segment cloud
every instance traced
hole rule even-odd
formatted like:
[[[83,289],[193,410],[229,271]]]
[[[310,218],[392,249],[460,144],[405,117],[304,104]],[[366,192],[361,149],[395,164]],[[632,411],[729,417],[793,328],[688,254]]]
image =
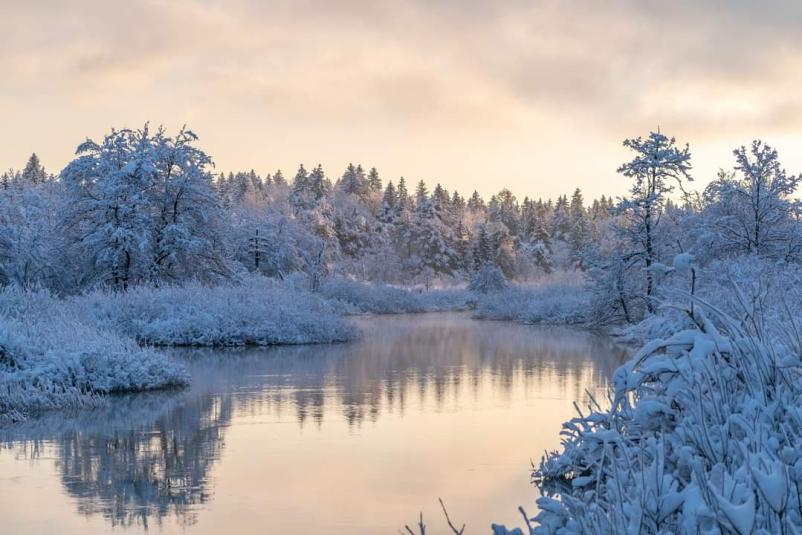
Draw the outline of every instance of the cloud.
[[[802,3],[776,0],[760,3],[743,0],[597,2],[590,0],[374,0],[230,0],[226,1],[142,0],[103,2],[93,0],[24,2],[0,0],[0,16],[4,21],[0,69],[9,74],[0,86],[0,112],[66,123],[72,138],[42,141],[71,147],[93,128],[123,126],[120,121],[136,119],[179,123],[190,118],[209,129],[235,127],[227,121],[242,118],[239,128],[219,138],[304,131],[320,151],[370,148],[383,153],[375,138],[398,147],[419,140],[462,161],[442,162],[442,169],[454,169],[474,185],[485,179],[465,166],[468,160],[484,176],[497,160],[499,167],[542,163],[553,174],[577,141],[597,145],[591,164],[609,166],[621,138],[661,124],[670,126],[695,143],[717,143],[736,135],[790,135],[802,126],[802,101],[797,97],[802,63]],[[8,158],[27,136],[41,136],[41,125],[23,125],[0,139],[0,159]],[[223,144],[213,150],[226,163],[243,154]],[[284,139],[271,139],[277,152],[299,157]],[[436,165],[439,158],[416,146],[414,156]],[[464,155],[459,147],[483,147],[487,154]],[[338,143],[321,139],[335,131]],[[397,159],[411,155],[397,148]],[[410,175],[418,164],[409,161]]]

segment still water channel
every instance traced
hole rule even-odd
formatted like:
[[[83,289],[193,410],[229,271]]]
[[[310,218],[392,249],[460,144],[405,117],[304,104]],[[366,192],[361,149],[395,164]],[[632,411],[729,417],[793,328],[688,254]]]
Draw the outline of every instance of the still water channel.
[[[602,396],[612,372],[623,360],[624,352],[604,336],[574,330],[472,320],[469,315],[452,313],[359,318],[362,340],[350,344],[234,350],[179,350],[173,354],[186,362],[194,379],[189,389],[113,398],[105,408],[78,414],[58,413],[12,428],[0,429],[0,533],[120,533],[259,534],[394,533],[417,520],[420,510],[433,533],[445,532],[437,497],[444,498],[453,519],[467,523],[471,533],[488,533],[491,521],[519,525],[518,504],[534,512],[537,493],[530,483],[530,463],[559,444],[560,423],[574,415],[572,401],[586,399],[586,391]]]

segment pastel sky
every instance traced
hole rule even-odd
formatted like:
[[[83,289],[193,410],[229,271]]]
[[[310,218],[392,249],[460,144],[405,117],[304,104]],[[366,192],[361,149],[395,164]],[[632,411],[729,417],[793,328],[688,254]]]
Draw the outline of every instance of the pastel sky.
[[[218,170],[255,169],[262,174],[280,167],[291,175],[300,163],[322,164],[330,175],[339,175],[350,160],[378,167],[384,178],[406,177],[488,194],[506,186],[520,196],[550,197],[580,187],[590,196],[624,193],[626,183],[614,170],[628,156],[620,141],[656,128],[691,144],[698,182],[707,182],[719,167],[732,165],[731,149],[758,136],[777,147],[789,173],[802,169],[802,2],[728,0],[682,1],[362,0],[150,0],[106,1],[0,0],[0,168],[20,167],[34,150],[50,171],[62,168],[85,137],[99,138],[112,127],[138,127],[146,121],[175,129],[186,123],[200,136],[201,146],[214,157]]]

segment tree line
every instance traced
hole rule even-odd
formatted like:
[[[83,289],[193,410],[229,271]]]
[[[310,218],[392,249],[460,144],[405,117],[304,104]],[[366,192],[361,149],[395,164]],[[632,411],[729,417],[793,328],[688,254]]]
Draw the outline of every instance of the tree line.
[[[699,262],[739,255],[756,255],[789,262],[800,261],[799,203],[792,198],[801,178],[785,174],[776,151],[761,141],[735,149],[732,169],[722,171],[702,192],[692,191],[691,148],[659,132],[624,141],[633,158],[617,170],[631,184],[627,195],[617,199],[605,196],[587,203],[579,189],[553,200],[518,198],[506,188],[486,200],[475,191],[467,197],[436,184],[432,189],[422,180],[412,185],[403,178],[384,182],[376,169],[353,164],[333,178],[319,165],[309,170],[302,164],[290,179],[280,170],[263,176],[253,171],[215,174],[211,157],[197,146],[197,136],[186,128],[173,135],[146,125],[141,129],[112,130],[100,143],[88,140],[78,147],[75,158],[57,175],[48,174],[34,154],[22,171],[9,171],[0,176],[0,282],[70,293],[101,285],[122,291],[136,284],[179,284],[186,280],[222,281],[250,272],[280,278],[303,272],[314,290],[328,274],[343,275],[363,280],[400,284],[458,283],[470,280],[483,265],[495,265],[510,279],[528,282],[555,271],[576,270],[586,273],[595,290],[597,306],[612,318],[633,320],[653,310],[664,261],[686,251]]]

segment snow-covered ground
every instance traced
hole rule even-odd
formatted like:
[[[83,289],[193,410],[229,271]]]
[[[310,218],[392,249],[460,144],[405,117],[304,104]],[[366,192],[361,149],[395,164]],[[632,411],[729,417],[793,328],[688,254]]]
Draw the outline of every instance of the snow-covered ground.
[[[800,327],[799,268],[781,262],[749,257],[711,262],[697,271],[695,296],[690,296],[688,280],[665,281],[661,308],[639,324],[619,330],[631,342],[641,344],[641,349],[615,373],[608,399],[592,403],[563,426],[561,450],[546,454],[532,477],[544,496],[538,499],[539,513],[528,523],[531,534],[623,533],[797,533],[802,521],[802,454],[798,448],[802,440],[802,331]],[[498,526],[496,533],[514,533]]]
[[[591,294],[586,282],[579,274],[567,273],[545,278],[538,284],[522,285],[513,285],[501,291],[483,294],[478,300],[475,316],[480,319],[509,320],[527,323],[566,324],[578,323],[591,319],[586,316],[590,310]]]
[[[140,391],[188,384],[189,378],[182,366],[151,346],[220,346],[323,343],[346,341],[358,336],[354,325],[342,316],[340,304],[333,304],[318,295],[261,277],[250,277],[236,285],[209,287],[194,283],[178,287],[136,287],[125,293],[98,291],[62,299],[45,292],[5,288],[0,295],[0,423],[25,419],[27,414],[53,409],[99,405],[106,393]]]
[[[338,313],[332,305],[318,295],[259,276],[247,277],[241,284],[222,285],[211,287],[193,283],[177,287],[137,287],[125,293],[99,291],[68,299],[78,312],[87,320],[133,337],[141,343],[159,346],[225,346],[330,343],[350,340],[358,336],[355,327]]]
[[[105,393],[146,390],[187,384],[188,377],[183,367],[164,355],[153,350],[141,347],[131,338],[80,318],[71,304],[56,298],[45,292],[24,292],[13,288],[0,291],[0,423],[24,419],[28,413],[57,408],[92,406],[101,403]]]
[[[466,310],[474,306],[476,295],[466,289],[434,289],[426,291],[397,287],[378,283],[372,284],[337,278],[324,282],[320,294],[345,313],[351,314],[368,313],[387,314]]]

